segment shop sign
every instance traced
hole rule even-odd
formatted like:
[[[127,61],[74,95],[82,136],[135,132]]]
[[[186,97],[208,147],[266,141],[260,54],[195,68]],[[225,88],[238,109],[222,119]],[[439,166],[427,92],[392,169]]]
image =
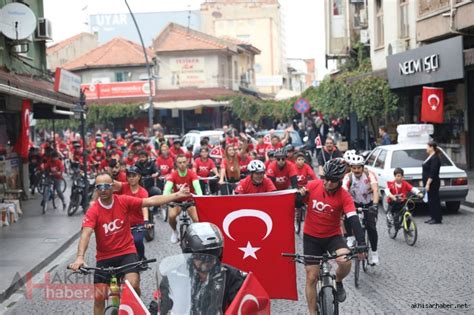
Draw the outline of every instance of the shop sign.
[[[73,73],[61,68],[57,68],[55,74],[54,91],[62,93],[74,97],[78,98],[80,95],[81,77]]]
[[[185,57],[181,58],[170,58],[170,68],[173,74],[175,84],[181,87],[202,86],[206,84],[205,67],[205,57]]]
[[[131,81],[127,82],[100,83],[92,84],[82,84],[81,87],[84,91],[87,100],[101,99],[120,98],[146,97],[150,94],[148,81]],[[154,81],[150,81],[152,82],[152,95],[155,96]]]
[[[422,85],[439,82],[461,79],[464,77],[464,67],[463,44],[462,36],[459,36],[445,40],[440,41],[401,53],[387,56],[387,74],[390,88],[397,88]]]

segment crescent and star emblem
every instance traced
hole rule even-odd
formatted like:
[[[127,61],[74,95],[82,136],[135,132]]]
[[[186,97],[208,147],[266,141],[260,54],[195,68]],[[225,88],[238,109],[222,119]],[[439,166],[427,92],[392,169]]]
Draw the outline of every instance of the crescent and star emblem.
[[[440,104],[440,97],[435,94],[430,94],[427,100],[429,105],[433,111],[437,111]],[[431,101],[434,99],[434,102]]]
[[[124,304],[121,304],[119,308],[119,312],[122,311],[123,311],[130,315],[133,315],[134,313],[133,309],[128,305]]]
[[[272,219],[268,214],[264,212],[259,210],[249,209],[241,209],[230,213],[224,218],[223,223],[223,231],[230,239],[235,240],[230,233],[229,229],[231,224],[236,220],[240,218],[247,217],[254,217],[259,219],[265,223],[266,227],[266,233],[262,240],[265,240],[270,234],[273,228],[273,223]],[[245,259],[249,256],[257,260],[256,252],[262,248],[258,247],[253,247],[248,240],[246,247],[239,247],[239,250],[243,251],[244,253],[243,259]]]
[[[258,300],[254,295],[250,294],[246,294],[243,298],[239,306],[238,313],[238,315],[241,315],[242,313],[242,308],[243,306],[246,301],[252,301],[256,304],[259,309],[260,307]]]

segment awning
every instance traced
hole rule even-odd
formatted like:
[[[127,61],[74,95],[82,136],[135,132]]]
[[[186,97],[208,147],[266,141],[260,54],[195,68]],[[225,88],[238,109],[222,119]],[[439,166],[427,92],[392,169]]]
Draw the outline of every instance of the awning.
[[[159,102],[154,102],[154,109],[173,109],[188,110],[192,110],[201,107],[213,107],[228,106],[230,102],[226,101],[215,101],[209,99],[205,100],[187,100],[181,101]],[[144,109],[148,108],[149,104],[144,104]]]

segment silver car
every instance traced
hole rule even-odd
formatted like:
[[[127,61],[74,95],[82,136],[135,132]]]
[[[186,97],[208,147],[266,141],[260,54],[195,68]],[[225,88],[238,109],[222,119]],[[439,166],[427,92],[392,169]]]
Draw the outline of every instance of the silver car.
[[[426,144],[397,144],[391,145],[380,146],[374,149],[368,156],[366,160],[366,166],[378,176],[379,186],[382,196],[384,210],[387,211],[388,205],[384,191],[388,181],[394,181],[393,170],[398,167],[404,170],[405,179],[411,184],[423,191],[422,176],[422,164],[427,157],[426,148]],[[445,202],[448,210],[454,212],[458,211],[462,201],[464,201],[468,193],[467,179],[467,175],[465,171],[457,167],[445,152],[440,148],[441,167],[440,172],[441,185],[440,192],[440,199]]]

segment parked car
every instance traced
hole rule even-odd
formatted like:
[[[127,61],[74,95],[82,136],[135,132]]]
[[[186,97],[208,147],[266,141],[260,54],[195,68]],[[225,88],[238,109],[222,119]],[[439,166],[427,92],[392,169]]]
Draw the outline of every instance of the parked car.
[[[426,148],[426,144],[398,144],[390,145],[380,146],[371,151],[366,160],[366,164],[367,168],[377,174],[382,197],[383,210],[387,211],[388,205],[384,191],[388,181],[392,181],[394,177],[393,172],[395,168],[399,167],[403,169],[405,174],[405,179],[413,185],[423,191],[422,176],[422,164],[427,157]],[[440,148],[441,167],[440,172],[441,183],[440,194],[441,201],[445,202],[448,210],[454,212],[458,211],[462,201],[464,201],[468,193],[467,179],[467,175],[465,171],[457,167],[447,154]]]
[[[193,145],[193,156],[199,155],[200,145],[200,141],[205,137],[209,137],[209,145],[214,146],[219,145],[221,140],[224,136],[224,132],[217,130],[201,131],[193,130],[184,135],[182,142],[182,146],[185,150],[188,146]]]
[[[303,140],[301,138],[297,131],[292,130],[288,132],[292,140],[288,143],[291,143],[295,148],[297,150],[304,146]],[[285,131],[283,130],[275,130],[272,135],[277,135],[281,140],[284,136]],[[268,129],[267,131],[260,131],[256,133],[256,136],[261,135],[265,136],[265,135],[269,134],[269,133]]]

